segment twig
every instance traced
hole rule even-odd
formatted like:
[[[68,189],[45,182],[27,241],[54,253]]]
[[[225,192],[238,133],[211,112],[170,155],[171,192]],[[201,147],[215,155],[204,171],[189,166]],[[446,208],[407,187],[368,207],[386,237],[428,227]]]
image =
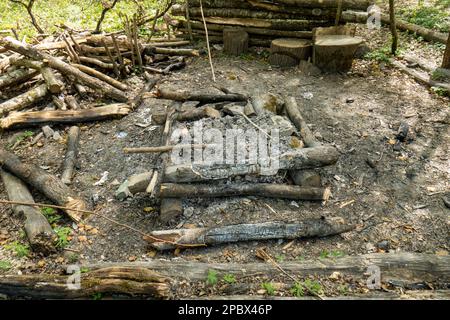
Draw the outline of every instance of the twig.
[[[102,38],[102,43],[109,58],[113,66],[114,73],[115,73],[117,77],[120,77],[120,74],[119,69],[115,60],[106,42]]]
[[[241,112],[242,113],[238,113],[242,116],[252,125],[256,128],[262,132],[269,138],[271,138],[271,137],[266,131],[261,128],[256,124],[249,118],[243,113]]]
[[[156,242],[162,242],[174,245],[181,247],[194,247],[207,246],[204,244],[179,244],[175,242],[168,240],[157,238],[131,226],[121,223],[115,220],[101,214],[92,211],[79,209],[75,209],[61,206],[47,204],[26,202],[12,201],[4,200],[0,199],[0,203],[5,204],[16,205],[20,205],[33,207],[44,208],[42,207],[64,210],[69,210],[74,211],[78,213],[81,213],[98,216],[109,221],[114,224],[126,228],[135,232]]]
[[[209,60],[210,65],[213,79],[214,82],[216,82],[216,80],[214,68],[212,61],[211,50],[210,51],[209,38],[208,31],[205,18],[203,9],[202,0],[200,0],[200,9],[202,18],[204,25],[206,37],[207,48],[208,52]]]

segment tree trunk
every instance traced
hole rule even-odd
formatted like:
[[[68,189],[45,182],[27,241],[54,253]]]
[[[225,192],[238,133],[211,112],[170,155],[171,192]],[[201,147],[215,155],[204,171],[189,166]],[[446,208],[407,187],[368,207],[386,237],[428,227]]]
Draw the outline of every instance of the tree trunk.
[[[335,164],[339,158],[339,153],[333,146],[319,146],[319,147],[299,149],[294,151],[284,153],[280,155],[277,168],[266,168],[256,164],[238,164],[234,165],[220,164],[215,165],[205,164],[189,164],[175,165],[167,167],[165,171],[165,182],[172,182],[176,183],[187,182],[196,182],[212,180],[227,179],[231,177],[243,175],[273,175],[277,173],[276,169],[283,170],[295,169],[297,170],[321,167]]]
[[[247,97],[241,94],[208,94],[192,93],[188,91],[174,91],[170,89],[159,88],[157,94],[157,98],[163,99],[186,102],[184,101],[198,101],[204,104],[206,103],[227,102],[234,102],[247,101]]]
[[[18,113],[12,114],[4,119],[0,119],[0,127],[3,129],[7,129],[18,126],[34,126],[46,123],[63,123],[67,124],[72,123],[89,122],[102,120],[111,118],[127,116],[130,113],[131,109],[127,104],[112,104],[109,105],[92,109],[76,110],[58,111],[42,111]]]
[[[443,59],[442,68],[446,69],[450,69],[450,34],[449,34],[447,42],[446,48]]]
[[[124,91],[128,90],[128,86],[113,78],[112,78],[105,74],[87,66],[76,64],[71,64],[78,69],[83,72],[99,79],[111,85],[120,90]]]
[[[351,225],[327,221],[323,219],[309,219],[294,224],[276,223],[272,222],[256,224],[242,224],[211,228],[179,229],[173,230],[155,231],[151,233],[151,236],[170,241],[177,244],[165,242],[159,242],[147,237],[144,238],[149,242],[151,246],[158,250],[171,250],[184,245],[197,245],[202,246],[213,245],[246,241],[256,241],[278,239],[295,239],[307,237],[324,237],[352,231],[355,227]]]
[[[314,43],[314,64],[324,71],[339,72],[346,72],[351,69],[355,52],[363,41],[363,39],[344,35],[322,35],[317,37]]]
[[[44,83],[22,94],[4,102],[0,104],[0,116],[4,116],[13,111],[18,111],[24,109],[29,106],[34,104],[36,102],[45,97],[48,93],[47,85]]]
[[[309,40],[293,39],[287,39],[276,39],[272,41],[271,46],[271,54],[269,60],[270,64],[275,66],[284,67],[290,67],[298,65],[301,60],[307,60],[311,57],[312,53],[312,44]]]
[[[296,200],[323,201],[327,201],[332,192],[327,188],[315,188],[284,185],[270,184],[229,184],[221,185],[175,184],[167,183],[161,185],[160,197],[165,198],[207,198],[224,197],[245,196],[258,196],[272,198],[278,198]]]
[[[24,163],[15,155],[1,148],[0,149],[0,165],[13,174],[35,188],[56,204],[71,209],[65,210],[65,211],[70,218],[76,222],[82,221],[83,214],[75,210],[86,210],[87,205],[83,199],[82,199],[64,184],[59,179],[36,166]]]
[[[205,17],[205,21],[210,24],[219,24],[227,26],[254,27],[258,28],[262,28],[291,31],[298,30],[304,31],[307,30],[311,30],[317,27],[324,27],[328,26],[333,25],[333,22],[328,21],[324,20],[297,20],[267,19],[238,18],[237,18]]]
[[[63,164],[63,168],[61,178],[62,182],[67,185],[71,184],[72,179],[73,177],[78,154],[78,145],[79,141],[80,129],[78,126],[74,126],[69,129],[67,144],[67,148]]]
[[[26,275],[0,275],[0,293],[12,298],[53,299],[91,299],[94,295],[99,294],[108,296],[113,295],[145,296],[159,299],[164,298],[168,298],[170,293],[168,279],[149,269],[141,268],[110,267],[80,274],[80,290],[72,289],[67,284],[75,285],[72,279],[68,276],[46,274]]]
[[[223,34],[224,52],[230,55],[238,56],[248,51],[249,39],[248,33],[245,31],[237,29],[224,29]]]
[[[394,0],[389,0],[389,8],[390,24],[390,28],[392,35],[392,39],[391,54],[396,55],[398,44],[398,38],[396,22],[395,11],[395,5]]]
[[[14,51],[38,61],[44,61],[48,62],[49,67],[53,68],[61,72],[62,74],[72,76],[76,82],[80,82],[85,84],[95,90],[97,90],[107,96],[122,102],[126,102],[128,99],[124,93],[108,84],[84,73],[72,66],[46,53],[41,52],[30,46],[8,37],[0,40],[0,44],[6,47],[10,50]]]
[[[161,48],[153,46],[149,45],[151,46],[146,46],[144,49],[144,54],[150,55],[153,54],[160,54],[172,56],[185,56],[196,57],[200,56],[200,54],[198,50],[192,49],[179,49],[165,48]]]
[[[53,230],[47,220],[38,209],[29,206],[17,205],[13,205],[12,207],[15,214],[24,218],[24,226],[25,232],[33,250],[47,255],[48,254],[55,252],[55,245],[56,236]],[[22,181],[6,171],[0,169],[0,173],[10,201],[34,203],[34,200],[26,185]]]
[[[40,69],[40,71],[47,85],[48,90],[53,94],[57,94],[61,93],[64,88],[64,83],[57,78],[52,69],[47,67],[44,67]]]

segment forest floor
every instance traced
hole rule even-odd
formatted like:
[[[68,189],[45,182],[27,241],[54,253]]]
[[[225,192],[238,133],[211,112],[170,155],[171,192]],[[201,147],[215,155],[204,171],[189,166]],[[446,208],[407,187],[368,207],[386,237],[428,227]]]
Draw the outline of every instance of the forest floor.
[[[151,125],[144,128],[138,124],[148,124],[152,110],[166,101],[149,98],[133,113],[122,119],[82,125],[79,166],[72,187],[90,201],[95,211],[147,232],[179,227],[210,226],[274,221],[293,222],[306,218],[339,217],[364,227],[338,236],[317,239],[239,243],[219,246],[158,253],[151,249],[140,235],[93,215],[81,224],[75,225],[63,217],[55,219],[54,226],[70,227],[69,246],[46,258],[31,252],[19,256],[17,246],[26,243],[20,218],[13,215],[9,206],[0,205],[0,272],[21,274],[51,272],[60,273],[67,264],[86,264],[98,262],[143,261],[154,259],[179,259],[191,261],[248,263],[260,261],[255,255],[257,249],[263,248],[278,261],[295,261],[315,259],[338,259],[342,256],[389,251],[405,251],[447,255],[450,248],[449,210],[442,199],[450,196],[450,164],[449,99],[440,96],[384,62],[382,48],[389,44],[388,29],[369,31],[360,26],[359,33],[380,60],[357,59],[350,73],[309,76],[296,69],[281,70],[269,67],[264,49],[252,49],[252,53],[239,57],[227,57],[220,50],[213,49],[213,58],[218,84],[240,93],[254,94],[267,92],[295,96],[312,131],[321,142],[333,144],[342,155],[336,165],[318,170],[323,177],[324,185],[331,187],[333,195],[326,203],[301,202],[253,197],[221,199],[204,201],[190,200],[184,202],[185,216],[167,226],[158,221],[158,205],[144,194],[122,201],[115,200],[115,189],[130,175],[147,171],[155,167],[156,155],[124,155],[123,147],[158,146],[162,128]],[[58,176],[65,149],[65,138],[68,127],[54,125],[64,138],[60,141],[46,140],[31,147],[29,142],[41,129],[3,131],[0,139],[2,146],[16,145],[14,152],[26,162],[37,165]],[[209,286],[205,283],[184,283],[173,293],[175,298],[243,293],[261,293],[262,283],[274,283],[275,295],[290,296],[289,288],[279,285],[287,279],[258,277],[241,279],[230,289],[228,285]],[[159,86],[192,90],[214,90],[207,57],[190,58],[186,68],[165,77]],[[401,33],[402,53],[410,53],[439,66],[443,53],[442,47],[420,41]],[[368,292],[363,284],[347,280],[337,284],[326,279],[317,279],[325,295]],[[411,129],[410,139],[406,143],[393,144],[401,121],[407,122]],[[142,78],[135,76],[127,81],[136,93],[143,84]],[[109,174],[104,186],[94,186],[106,170]],[[49,202],[42,195],[33,192],[36,202]],[[0,183],[0,198],[8,198],[4,189]],[[282,174],[280,179],[288,182]]]

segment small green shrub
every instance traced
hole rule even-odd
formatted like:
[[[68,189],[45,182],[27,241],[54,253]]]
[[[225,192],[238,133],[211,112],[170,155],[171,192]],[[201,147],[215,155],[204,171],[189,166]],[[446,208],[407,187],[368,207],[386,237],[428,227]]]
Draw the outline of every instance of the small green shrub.
[[[223,279],[226,283],[231,284],[235,283],[236,281],[235,276],[231,274],[225,274],[223,277]]]
[[[304,288],[302,284],[298,282],[296,282],[293,287],[292,287],[290,291],[293,296],[298,297],[303,297],[304,295]]]
[[[42,214],[46,217],[50,224],[53,224],[58,222],[61,220],[62,216],[58,214],[56,210],[52,208],[44,207],[45,208],[41,208],[41,210]]]
[[[327,251],[329,250],[323,250],[320,255],[320,258],[324,259],[329,258],[337,258],[342,257],[346,254],[344,252],[337,250]]]
[[[272,296],[275,294],[275,289],[273,284],[269,282],[266,282],[262,283],[262,288],[266,291],[267,295]]]
[[[217,272],[213,270],[209,270],[208,273],[207,278],[206,280],[207,284],[212,286],[216,284],[217,284],[218,281]]]
[[[12,251],[20,258],[29,256],[30,252],[30,250],[29,245],[20,243],[21,242],[15,241],[11,243],[6,245],[5,244],[5,249]]]
[[[56,246],[60,248],[65,248],[69,243],[70,242],[68,238],[72,230],[68,227],[55,227],[54,230],[57,236],[57,239]]]
[[[10,262],[6,261],[0,261],[0,272],[3,272],[8,271],[12,268],[12,264]]]

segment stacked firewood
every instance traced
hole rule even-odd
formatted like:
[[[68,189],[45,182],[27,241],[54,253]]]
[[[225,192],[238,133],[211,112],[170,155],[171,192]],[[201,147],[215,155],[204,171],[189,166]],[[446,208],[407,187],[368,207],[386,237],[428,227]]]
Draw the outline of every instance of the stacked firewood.
[[[181,5],[177,5],[172,8],[172,15],[185,17],[178,21],[178,28],[186,38],[204,38],[205,32],[202,16],[202,9],[211,42],[221,43],[224,29],[236,28],[245,31],[249,34],[249,44],[259,46],[270,46],[270,40],[277,38],[294,38],[311,39],[313,28],[331,26],[342,22],[342,14],[344,10],[366,11],[370,4],[370,0],[276,0],[272,1],[262,0],[203,0],[200,8],[200,0],[187,0]]]

